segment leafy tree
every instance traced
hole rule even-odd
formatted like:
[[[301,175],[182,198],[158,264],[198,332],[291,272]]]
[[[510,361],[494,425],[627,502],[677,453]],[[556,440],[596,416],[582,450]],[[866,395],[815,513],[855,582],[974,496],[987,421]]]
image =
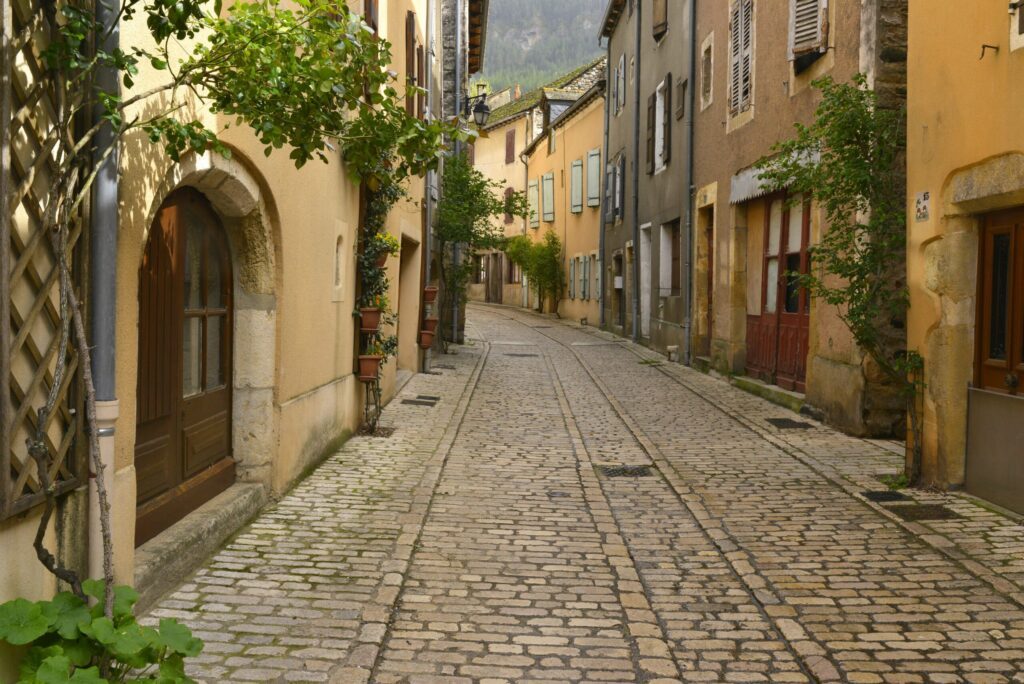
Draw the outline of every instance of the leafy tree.
[[[916,400],[922,363],[920,355],[905,348],[904,324],[909,303],[905,271],[906,228],[903,157],[906,143],[904,111],[880,107],[875,93],[867,87],[864,75],[857,75],[850,84],[838,83],[827,77],[814,82],[823,97],[812,125],[796,124],[796,137],[774,146],[775,155],[760,162],[761,179],[771,187],[813,197],[824,210],[828,226],[811,252],[813,266],[809,273],[788,273],[816,298],[837,308],[838,315],[851,332],[855,341],[906,399],[913,438],[907,476],[916,482],[921,470],[920,418]]]
[[[558,308],[562,293],[565,287],[565,275],[562,245],[556,233],[548,228],[542,241],[536,243],[527,236],[517,236],[507,241],[505,252],[510,259],[521,267],[529,282],[538,292],[539,310],[543,312],[546,301],[550,301],[552,313],[558,314]]]
[[[450,321],[454,307],[464,295],[473,267],[473,257],[478,250],[500,247],[504,235],[494,219],[508,214],[526,218],[528,211],[525,195],[520,192],[506,193],[503,185],[484,176],[469,163],[467,155],[463,153],[451,156],[445,161],[440,200],[437,209],[437,223],[434,233],[438,251],[438,275],[441,282],[440,317],[443,329],[441,338],[443,342],[451,342],[449,327],[443,324]],[[456,263],[454,250],[457,244],[463,250],[461,259]]]

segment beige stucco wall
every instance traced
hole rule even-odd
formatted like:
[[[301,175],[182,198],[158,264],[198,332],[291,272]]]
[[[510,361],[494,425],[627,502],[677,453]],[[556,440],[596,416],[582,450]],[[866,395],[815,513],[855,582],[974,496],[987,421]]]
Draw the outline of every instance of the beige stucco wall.
[[[559,316],[576,321],[586,318],[589,324],[596,325],[601,317],[596,277],[601,267],[598,260],[590,275],[590,297],[584,300],[577,291],[571,298],[568,283],[570,275],[569,261],[578,256],[599,256],[602,206],[587,207],[587,152],[601,149],[603,139],[604,97],[596,97],[567,119],[546,131],[530,152],[527,161],[527,180],[539,182],[548,173],[554,173],[554,196],[555,212],[554,221],[544,221],[543,191],[540,195],[539,210],[541,217],[539,228],[527,228],[527,234],[535,241],[543,240],[546,230],[554,230],[563,245],[563,264],[567,285],[564,289],[558,310]],[[583,208],[581,213],[575,214],[571,212],[571,168],[574,161],[583,161]],[[548,137],[556,135],[555,152],[549,152]],[[579,274],[575,290],[579,290]]]
[[[909,347],[920,351],[925,359],[924,428],[924,477],[939,485],[963,484],[966,441],[966,388],[974,378],[975,330],[979,217],[988,211],[1024,205],[1024,137],[1019,114],[1024,105],[1024,50],[1012,49],[1007,4],[998,0],[978,0],[967,13],[955,0],[911,0],[908,123],[908,279],[912,295],[908,331]],[[915,203],[919,193],[930,192],[931,204],[928,220],[915,220]],[[979,59],[982,43],[999,47]]]

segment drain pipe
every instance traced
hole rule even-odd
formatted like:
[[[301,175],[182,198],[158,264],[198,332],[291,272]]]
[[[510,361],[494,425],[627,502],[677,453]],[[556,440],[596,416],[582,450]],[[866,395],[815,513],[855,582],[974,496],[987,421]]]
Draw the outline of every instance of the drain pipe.
[[[455,41],[455,100],[455,117],[462,117],[462,69],[463,65],[462,52],[463,0],[456,0]],[[453,306],[452,311],[452,342],[457,344],[459,340],[458,330],[459,326],[459,308],[460,304],[457,290],[452,295]],[[458,268],[460,258],[460,246],[458,242],[452,245],[453,257],[452,269]],[[457,156],[463,152],[461,142],[456,141],[455,152]]]
[[[421,288],[421,302],[423,302],[423,288],[431,282],[432,274],[433,236],[433,184],[436,176],[434,171],[428,170],[425,176],[424,199],[425,218],[424,251],[423,282]],[[427,18],[426,23],[424,76],[426,83],[417,84],[426,89],[426,108],[424,115],[428,120],[432,117],[434,101],[434,92],[432,76],[432,71],[434,52],[433,32],[434,28],[434,0],[427,0]],[[422,366],[423,373],[429,372],[432,359],[432,347],[424,351]],[[427,303],[423,305],[425,315]]]
[[[91,233],[89,241],[90,272],[89,311],[90,352],[96,401],[97,425],[104,479],[109,498],[113,501],[115,427],[118,416],[115,375],[117,241],[119,224],[118,149],[103,160],[104,153],[118,143],[109,125],[101,128],[96,136],[92,162],[100,166],[91,190]],[[103,541],[100,520],[100,507],[94,486],[89,489],[89,577],[103,577]],[[119,27],[117,6],[99,1],[96,8],[96,19],[102,30],[98,37],[97,49],[110,54],[119,48]],[[116,69],[100,65],[96,71],[96,90],[119,95],[119,84]],[[98,119],[102,114],[102,108],[97,106],[92,115]]]
[[[633,191],[632,206],[633,236],[633,289],[632,342],[639,342],[640,338],[639,316],[640,304],[640,271],[639,246],[640,242],[639,221],[640,139],[641,101],[640,87],[641,61],[641,46],[642,0],[636,0],[634,15],[636,21],[635,32],[635,66],[633,71],[634,83],[634,100],[635,104],[634,117]]]
[[[687,146],[687,164],[685,180],[684,196],[686,200],[684,253],[685,257],[684,275],[686,285],[684,307],[684,324],[683,363],[691,366],[692,360],[691,332],[693,305],[693,280],[692,263],[695,191],[694,182],[695,156],[695,92],[697,49],[696,43],[697,35],[697,0],[690,0],[689,39],[691,44],[687,94],[688,101],[684,106],[689,109],[686,124]]]
[[[606,300],[605,294],[606,284],[605,274],[607,261],[605,252],[608,208],[605,204],[608,196],[608,188],[604,187],[601,200],[601,208],[599,240],[599,255],[600,253],[598,281],[601,285],[598,295],[599,299],[599,324],[602,329],[606,326],[606,314],[605,310]],[[610,107],[608,92],[611,82],[611,48],[609,39],[606,45],[606,88],[604,96],[604,117],[603,146],[601,175],[606,186],[608,177],[607,170],[609,155],[609,141]],[[599,37],[599,46],[603,39]]]

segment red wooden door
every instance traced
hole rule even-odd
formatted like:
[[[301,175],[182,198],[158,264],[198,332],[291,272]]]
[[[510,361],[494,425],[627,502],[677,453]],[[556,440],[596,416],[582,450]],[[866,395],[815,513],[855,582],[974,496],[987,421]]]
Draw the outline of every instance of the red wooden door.
[[[173,193],[162,206],[154,222],[140,272],[140,300],[136,446],[137,500],[136,544],[143,543],[225,489],[234,481],[234,462],[231,457],[231,349],[232,325],[230,260],[223,229],[205,198],[198,192],[186,189]]]
[[[984,389],[1015,394],[1020,392],[1020,383],[1024,376],[1024,209],[992,214],[986,218],[982,234],[979,275],[979,299],[977,333],[976,385]]]
[[[808,244],[809,238],[809,204],[799,200],[789,203],[784,196],[771,198],[765,225],[761,291],[762,307],[760,315],[748,316],[748,329],[747,371],[752,375],[786,388],[801,391],[805,389],[806,365],[809,335],[809,300],[806,290],[798,286],[796,279],[788,274],[792,272],[807,273],[809,268]]]

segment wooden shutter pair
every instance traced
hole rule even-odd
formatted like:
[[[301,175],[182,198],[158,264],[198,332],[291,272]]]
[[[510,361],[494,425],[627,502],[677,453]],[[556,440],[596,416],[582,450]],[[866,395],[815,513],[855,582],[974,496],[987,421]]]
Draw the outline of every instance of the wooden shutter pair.
[[[416,84],[416,14],[410,10],[407,14],[405,38],[406,73],[407,87],[405,102],[406,113],[411,117],[416,116],[416,109],[417,101],[413,89]]]
[[[729,105],[730,113],[735,114],[749,109],[752,90],[753,32],[753,0],[736,0],[731,10],[730,25],[730,74]]]
[[[506,145],[505,164],[511,164],[515,162],[516,134],[515,128],[506,132]]]
[[[812,52],[823,52],[827,33],[827,4],[820,0],[791,0],[790,43],[790,59]]]
[[[652,93],[648,98],[647,121],[646,156],[646,160],[647,164],[646,169],[647,174],[653,174],[655,169],[655,139],[656,117],[656,93]]]

